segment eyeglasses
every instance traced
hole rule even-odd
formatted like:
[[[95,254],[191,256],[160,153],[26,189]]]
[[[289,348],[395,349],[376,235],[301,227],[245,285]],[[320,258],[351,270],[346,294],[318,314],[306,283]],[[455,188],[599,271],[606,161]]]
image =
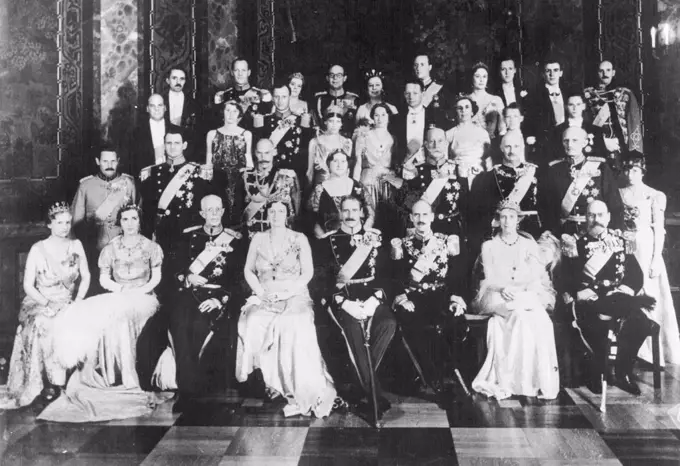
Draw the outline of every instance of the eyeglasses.
[[[344,77],[344,73],[329,73],[328,76],[331,79],[335,79]]]
[[[224,209],[225,208],[221,208],[211,207],[213,208],[203,209],[203,213],[206,214],[219,214],[223,213]]]

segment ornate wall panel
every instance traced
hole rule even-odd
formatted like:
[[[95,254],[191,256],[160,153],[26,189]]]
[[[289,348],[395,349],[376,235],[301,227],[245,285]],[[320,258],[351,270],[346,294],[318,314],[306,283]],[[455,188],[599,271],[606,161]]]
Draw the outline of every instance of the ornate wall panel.
[[[639,4],[643,0],[598,0],[602,4],[601,13],[602,49],[603,59],[610,59],[614,63],[617,70],[617,77],[618,82],[634,90],[640,96],[639,78],[640,64],[638,49],[639,43],[637,29],[637,17]]]
[[[236,49],[238,32],[237,16],[237,0],[207,0],[208,57],[209,85],[210,89],[223,89],[231,82],[230,67],[231,62],[237,55]]]
[[[196,37],[195,22],[196,6],[195,1],[187,0],[152,0],[151,25],[151,40],[150,51],[152,64],[150,82],[154,92],[162,92],[167,89],[165,80],[171,68],[178,66],[185,70],[187,74],[187,90],[195,93],[195,41]]]
[[[272,87],[275,75],[275,27],[276,27],[274,10],[275,4],[275,0],[257,0],[257,83],[262,86],[267,87]]]

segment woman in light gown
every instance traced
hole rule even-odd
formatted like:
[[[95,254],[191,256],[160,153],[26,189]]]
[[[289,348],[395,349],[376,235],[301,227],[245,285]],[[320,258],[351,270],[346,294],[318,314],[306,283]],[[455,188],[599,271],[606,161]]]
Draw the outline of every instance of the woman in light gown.
[[[48,226],[51,232],[49,237],[34,244],[29,251],[24,272],[23,286],[26,296],[22,302],[18,318],[19,322],[11,355],[6,392],[0,395],[0,409],[10,409],[29,405],[41,394],[48,401],[55,399],[66,382],[66,370],[55,360],[52,346],[55,320],[73,301],[81,303],[89,288],[90,274],[81,241],[69,239],[72,217],[67,203],[57,203],[48,210]]]
[[[337,406],[335,388],[319,349],[314,321],[314,312],[307,286],[313,275],[313,266],[310,246],[305,236],[286,227],[289,207],[280,202],[272,202],[266,210],[271,229],[255,234],[249,248],[244,271],[245,277],[253,293],[244,306],[238,324],[238,343],[236,361],[236,379],[244,383],[255,369],[260,369],[269,394],[273,397],[284,396],[288,403],[284,410],[284,416],[299,415],[325,417]]]
[[[496,137],[502,129],[503,122],[501,117],[504,106],[502,99],[498,96],[490,94],[487,91],[489,72],[488,67],[482,63],[477,63],[472,70],[472,90],[470,97],[474,100],[478,107],[478,111],[473,115],[473,121],[486,130],[490,138]]]
[[[489,171],[492,167],[492,162],[488,152],[490,141],[488,132],[473,121],[473,115],[477,113],[478,107],[474,100],[467,96],[459,95],[454,103],[457,117],[457,125],[446,132],[447,140],[450,144],[449,157],[458,164],[459,177],[467,177],[471,186],[475,176],[483,171]]]
[[[646,169],[644,159],[637,155],[624,161],[624,172],[627,182],[627,186],[619,190],[624,204],[624,235],[634,243],[634,254],[640,264],[644,277],[644,293],[655,298],[657,303],[650,317],[660,325],[660,349],[661,363],[680,364],[680,335],[667,273],[662,254],[665,237],[665,220],[666,198],[665,194],[646,185],[642,180]],[[651,338],[647,338],[637,356],[652,363]]]
[[[252,133],[238,126],[244,114],[242,106],[234,100],[223,103],[223,126],[209,131],[206,137],[206,162],[207,178],[212,178],[214,183],[219,187],[224,203],[225,212],[223,216],[223,224],[228,225],[239,224],[241,212],[234,212],[235,190],[240,182],[242,168],[253,168],[252,151]]]
[[[487,339],[488,353],[485,361],[471,387],[476,391],[499,399],[517,395],[555,399],[559,391],[559,378],[553,324],[547,311],[552,310],[555,302],[555,293],[550,283],[548,272],[538,245],[535,240],[528,235],[518,232],[519,206],[511,201],[504,201],[499,204],[497,215],[501,231],[493,238],[483,244],[477,266],[482,274],[478,292],[473,302],[473,308],[480,314],[492,315],[488,322]]]
[[[100,284],[109,292],[95,296],[69,306],[55,321],[54,355],[57,361],[66,369],[75,369],[63,394],[40,414],[39,419],[61,422],[86,422],[128,418],[150,413],[156,397],[141,390],[136,370],[136,340],[148,319],[158,310],[159,304],[153,292],[160,281],[163,253],[159,245],[140,234],[140,209],[135,205],[127,205],[118,212],[117,222],[124,233],[112,239],[99,256]]]
[[[384,78],[382,72],[373,69],[365,73],[366,84],[367,88],[368,101],[359,106],[355,117],[358,124],[361,120],[373,120],[372,110],[377,104],[382,103],[388,108],[390,114],[394,115],[398,113],[397,107],[384,101],[384,88],[383,84]]]
[[[327,180],[330,176],[328,167],[326,163],[329,154],[337,149],[341,149],[348,154],[352,154],[352,140],[341,135],[340,132],[342,128],[343,116],[341,109],[331,105],[324,116],[324,123],[325,131],[310,141],[308,155],[309,158],[307,176],[309,185],[312,189],[319,184]],[[358,170],[354,175],[359,178],[360,173]]]
[[[384,103],[378,103],[371,109],[370,118],[374,123],[374,127],[368,131],[361,134],[356,138],[355,149],[357,160],[356,165],[361,168],[361,183],[365,189],[367,203],[375,209],[375,216],[378,221],[377,228],[389,228],[390,223],[397,221],[395,204],[395,186],[400,185],[392,168],[392,160],[394,148],[394,139],[388,130],[389,120],[392,115],[390,107]]]
[[[311,210],[317,214],[317,218],[314,228],[314,233],[317,238],[321,238],[329,231],[339,228],[340,224],[340,206],[342,198],[350,194],[365,200],[368,212],[364,224],[365,228],[371,228],[374,222],[375,214],[374,206],[367,197],[366,190],[362,184],[349,176],[350,158],[348,154],[341,149],[337,149],[328,156],[327,165],[330,170],[330,178],[322,183],[316,186],[310,198]]]
[[[292,113],[298,116],[308,113],[308,105],[305,100],[299,99],[305,82],[304,76],[301,73],[297,72],[288,76],[289,82],[288,84],[291,92],[289,106]]]

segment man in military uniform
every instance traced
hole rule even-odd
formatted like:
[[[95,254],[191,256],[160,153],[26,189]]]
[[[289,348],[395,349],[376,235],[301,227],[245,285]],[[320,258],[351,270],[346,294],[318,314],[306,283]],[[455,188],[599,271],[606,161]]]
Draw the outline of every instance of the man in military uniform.
[[[276,152],[273,143],[267,139],[260,139],[256,145],[255,152],[255,168],[247,169],[243,172],[243,185],[235,191],[241,195],[238,201],[239,208],[243,213],[243,222],[244,228],[250,239],[255,233],[267,230],[269,226],[265,209],[267,203],[277,200],[288,205],[294,217],[288,220],[293,223],[300,210],[300,189],[297,175],[291,169],[275,169],[273,162]]]
[[[414,58],[413,67],[414,76],[423,84],[423,98],[422,105],[427,108],[431,108],[436,117],[440,121],[451,122],[455,116],[451,113],[453,105],[453,96],[442,84],[433,80],[431,76],[432,66],[428,55],[424,54],[420,54]],[[447,126],[443,122],[442,125]],[[449,126],[453,125],[449,123]]]
[[[243,269],[246,247],[240,233],[223,227],[221,221],[224,210],[222,200],[216,195],[207,195],[201,201],[201,215],[205,220],[204,225],[187,228],[184,232],[176,258],[176,283],[179,289],[170,305],[169,325],[177,368],[177,382],[179,397],[172,409],[175,413],[185,411],[205,387],[202,378],[201,370],[208,361],[201,360],[213,331],[229,333],[229,329],[220,327],[227,319],[224,314],[228,310],[239,309],[242,303],[238,292],[233,292]],[[219,359],[222,366],[225,360]]]
[[[200,209],[199,199],[212,191],[210,184],[202,176],[201,167],[197,164],[186,161],[184,154],[187,145],[180,128],[174,127],[169,130],[165,136],[166,162],[144,168],[140,173],[142,202],[142,233],[149,238],[153,237],[163,250],[166,258],[164,265],[163,283],[167,283],[167,264],[172,262],[176,243],[185,228],[195,225]]]
[[[460,296],[463,291],[458,284],[449,279],[450,263],[448,258],[458,255],[458,237],[433,232],[431,228],[434,216],[431,205],[420,199],[412,207],[411,220],[415,227],[414,231],[402,239],[392,239],[392,257],[395,261],[395,277],[398,284],[394,304],[404,335],[416,354],[426,377],[438,392],[442,389],[445,375],[445,368],[455,356],[456,343],[462,339],[468,329],[463,315],[466,305]],[[430,345],[434,347],[434,354],[428,354]]]
[[[385,284],[379,280],[378,273],[379,247],[381,243],[380,231],[362,226],[366,210],[365,202],[359,198],[351,195],[343,198],[340,208],[342,222],[339,230],[330,233],[324,240],[328,245],[326,252],[329,260],[322,263],[331,265],[332,275],[329,285],[331,297],[329,301],[334,321],[339,327],[345,340],[358,376],[363,393],[367,400],[372,400],[372,382],[375,390],[379,417],[390,407],[390,402],[382,395],[378,381],[373,378],[396,331],[396,319],[386,300]],[[370,361],[365,344],[366,338],[370,339]],[[360,406],[365,410],[368,404]]]
[[[608,155],[608,162],[616,172],[621,169],[622,156],[632,151],[643,153],[642,120],[641,110],[633,92],[627,88],[613,85],[613,80],[616,74],[613,64],[609,61],[604,61],[599,64],[598,75],[598,86],[585,88],[584,93],[588,109],[592,115],[594,125],[602,128],[604,135],[604,141]]]
[[[276,85],[273,91],[275,111],[271,114],[261,117],[261,121],[256,122],[255,139],[268,139],[276,147],[276,154],[274,158],[274,169],[289,169],[295,172],[299,180],[306,180],[306,176],[308,160],[307,150],[313,131],[309,128],[310,124],[309,116],[300,117],[292,113],[290,109],[290,90],[287,84],[283,83]]]
[[[494,214],[499,203],[503,200],[509,200],[518,205],[522,210],[522,217],[519,228],[538,239],[543,230],[538,214],[537,165],[525,161],[525,145],[522,133],[518,129],[507,132],[501,139],[501,149],[503,154],[502,163],[495,165],[491,171],[482,173],[476,178],[470,197],[472,204],[469,210],[470,239],[474,239],[475,245],[474,251],[479,252],[481,248],[481,243],[492,236],[492,229],[498,226],[494,221]]]
[[[551,162],[545,172],[538,177],[538,201],[539,215],[544,229],[551,231],[557,238],[562,233],[575,234],[584,225],[587,205],[594,200],[603,200],[611,213],[613,228],[620,228],[623,224],[623,205],[613,173],[603,158],[586,156],[584,150],[587,144],[587,135],[582,128],[570,127],[563,134],[563,142],[567,158]]]
[[[104,148],[95,160],[99,168],[98,174],[88,176],[80,180],[79,186],[71,206],[73,227],[76,237],[80,239],[84,245],[93,277],[99,277],[97,265],[99,254],[109,241],[122,233],[121,227],[116,225],[117,214],[121,207],[127,204],[137,202],[137,197],[134,178],[127,174],[118,174],[119,158],[115,151]]]
[[[600,319],[598,315],[606,315],[622,320],[617,336],[618,347],[616,357],[614,383],[622,389],[638,396],[641,391],[634,381],[633,368],[639,349],[646,338],[658,330],[658,325],[647,316],[644,310],[651,310],[656,302],[653,298],[638,294],[643,285],[643,273],[635,257],[627,250],[625,241],[620,231],[608,229],[610,216],[605,203],[597,200],[589,204],[587,210],[587,233],[571,241],[565,241],[565,255],[572,258],[571,282],[569,288],[570,298],[576,301],[576,317],[585,342],[593,351],[593,374],[589,386],[597,392],[601,392],[600,377],[603,371],[604,351],[609,323]]]
[[[584,149],[587,155],[599,157],[606,157],[606,151],[602,129],[586,121],[583,116],[585,109],[585,99],[580,92],[572,92],[567,97],[567,120],[561,124],[556,126],[552,131],[551,140],[551,146],[552,153],[548,155],[556,159],[564,158],[564,151],[562,141],[562,135],[567,128],[572,127],[579,127],[585,130],[588,136],[586,147]]]
[[[343,124],[342,133],[346,136],[352,136],[354,129],[356,112],[359,105],[359,95],[345,90],[344,85],[347,79],[344,68],[337,64],[331,66],[326,77],[329,86],[328,90],[317,92],[314,97],[314,114],[313,112],[315,126],[320,127],[323,125],[323,117],[329,107],[336,106],[342,109],[343,115]]]
[[[245,115],[240,122],[240,126],[247,130],[252,131],[254,114],[265,115],[270,113],[272,109],[272,98],[271,94],[268,90],[250,86],[249,79],[251,72],[248,62],[242,58],[237,58],[232,61],[231,72],[234,82],[233,86],[223,91],[218,91],[214,97],[214,104],[215,108],[213,112],[212,120],[207,129],[214,129],[223,125],[223,115],[221,109],[221,104],[225,102],[233,100],[240,103]]]

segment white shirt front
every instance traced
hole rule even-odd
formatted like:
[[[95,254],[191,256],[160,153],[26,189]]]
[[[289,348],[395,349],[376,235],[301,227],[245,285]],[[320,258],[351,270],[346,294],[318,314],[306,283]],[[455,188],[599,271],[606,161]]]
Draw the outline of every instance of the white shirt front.
[[[183,92],[176,92],[170,91],[168,95],[169,105],[169,119],[172,124],[177,126],[181,126],[182,121],[181,120],[183,108],[185,97]]]
[[[583,126],[583,120],[582,118],[580,119],[568,119],[568,126],[571,127],[575,127],[582,128]]]
[[[564,110],[564,97],[559,87],[546,84],[547,89],[553,109],[556,125],[563,123],[565,119]]]
[[[166,130],[165,125],[165,119],[158,121],[151,119],[149,121],[152,139],[152,141],[154,148],[163,147],[164,145],[164,139]]]
[[[422,146],[425,127],[425,114],[424,107],[422,106],[415,108],[409,108],[406,117],[406,137],[407,145],[411,140],[416,140],[420,142],[420,146]]]
[[[509,86],[503,85],[502,88],[506,104],[506,106],[512,103],[515,103],[516,101],[515,91],[514,86],[510,85]]]

